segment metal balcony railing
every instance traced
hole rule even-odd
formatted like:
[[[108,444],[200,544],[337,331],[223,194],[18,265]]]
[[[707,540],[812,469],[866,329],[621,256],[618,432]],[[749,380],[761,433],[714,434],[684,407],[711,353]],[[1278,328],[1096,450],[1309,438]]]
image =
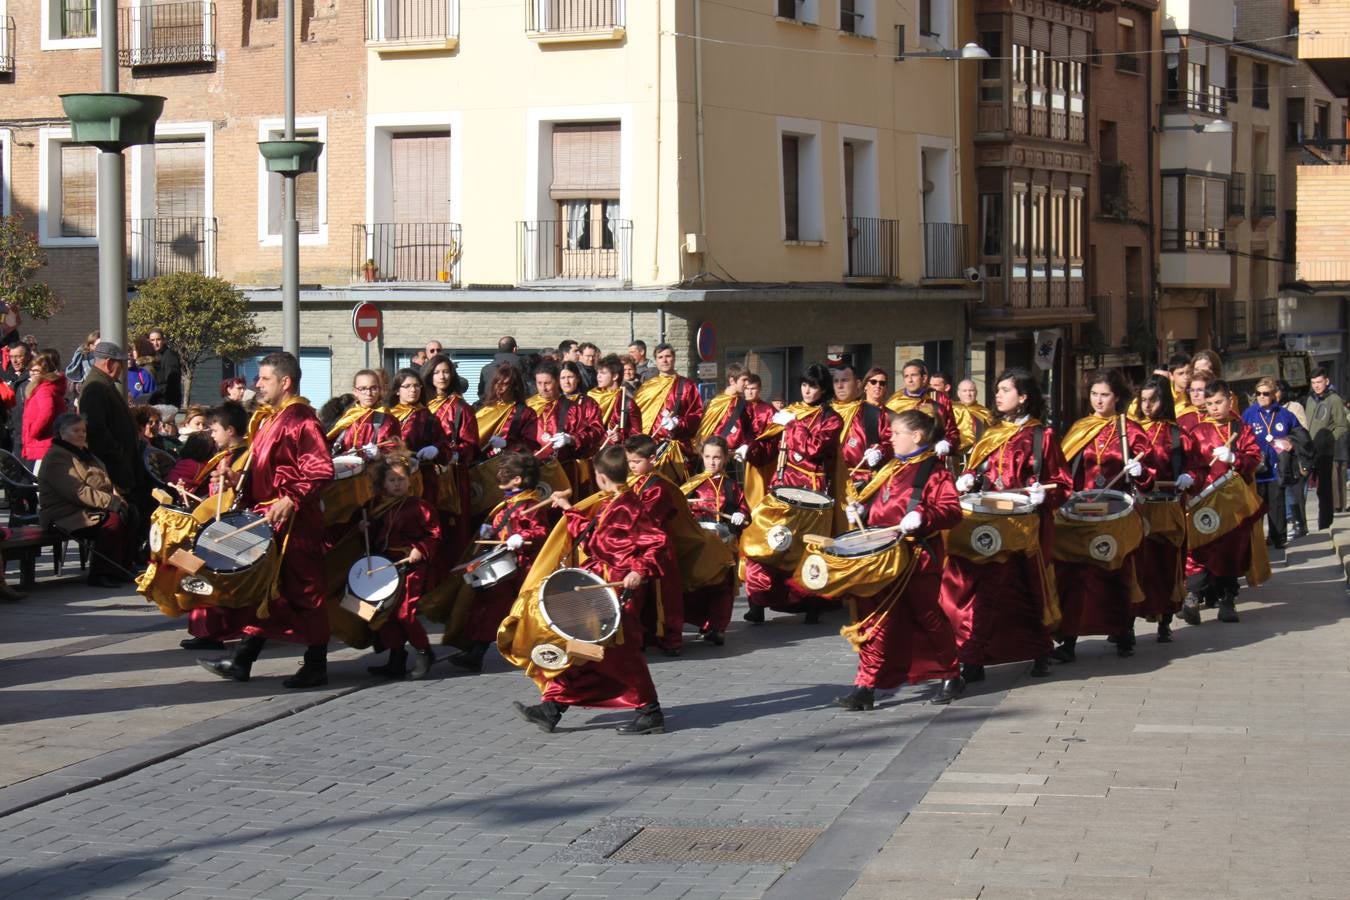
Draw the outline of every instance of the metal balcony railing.
[[[848,242],[847,277],[896,278],[899,274],[899,220],[853,217],[845,220]]]
[[[1258,218],[1264,219],[1273,218],[1276,213],[1276,176],[1272,174],[1260,174],[1256,176],[1258,180],[1257,211]]]
[[[11,16],[0,16],[0,73],[13,73],[14,67],[15,22]]]
[[[591,32],[624,27],[626,23],[625,8],[627,0],[525,0],[527,12],[527,31],[532,32],[564,34]]]
[[[1222,230],[1180,230],[1172,228],[1165,228],[1161,230],[1162,250],[1171,252],[1197,250],[1214,251],[1224,251],[1228,250],[1227,233]]]
[[[1209,115],[1227,116],[1227,101],[1224,90],[1220,86],[1214,85],[1208,90],[1171,90],[1167,92],[1167,106],[1184,109]]]
[[[118,62],[125,67],[182,65],[213,62],[216,57],[216,12],[214,2],[171,2],[169,3],[139,4],[118,9]]]
[[[366,0],[365,40],[374,43],[422,43],[440,41],[458,37],[458,0]]]
[[[631,253],[632,221],[606,218],[602,224],[593,216],[580,222],[551,220],[518,222],[518,279],[521,283],[548,281],[612,281],[627,283],[631,281]]]
[[[158,217],[127,220],[128,277],[131,282],[141,282],[157,276],[185,272],[214,275],[216,266],[216,219],[203,217]]]
[[[353,281],[380,282],[418,282],[457,285],[459,281],[459,264],[462,253],[462,234],[460,225],[452,223],[375,223],[353,225],[352,263],[351,274]]]
[[[924,277],[930,279],[955,279],[964,278],[964,271],[967,266],[968,227],[964,224],[942,223],[923,223],[924,245]]]
[[[1234,172],[1231,176],[1228,194],[1227,213],[1230,218],[1245,218],[1247,214],[1247,202],[1246,195],[1247,177],[1246,173]]]

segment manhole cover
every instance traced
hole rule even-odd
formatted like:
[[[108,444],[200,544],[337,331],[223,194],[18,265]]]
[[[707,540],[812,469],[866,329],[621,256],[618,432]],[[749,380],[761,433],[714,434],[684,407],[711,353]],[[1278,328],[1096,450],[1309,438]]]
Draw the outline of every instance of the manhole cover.
[[[823,830],[818,828],[738,827],[707,827],[703,828],[650,826],[643,829],[611,855],[610,859],[623,862],[720,862],[752,864],[757,863],[791,863],[799,859]]]

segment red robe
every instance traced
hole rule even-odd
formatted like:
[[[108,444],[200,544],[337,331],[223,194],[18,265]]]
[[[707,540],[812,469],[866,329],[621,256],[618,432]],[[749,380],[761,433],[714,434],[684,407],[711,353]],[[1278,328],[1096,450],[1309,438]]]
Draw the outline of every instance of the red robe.
[[[890,439],[889,411],[883,406],[871,404],[862,400],[846,431],[841,434],[840,452],[844,468],[853,484],[866,483],[879,468],[893,456]],[[874,447],[881,451],[882,458],[876,467],[866,466],[863,461],[866,450]]]
[[[331,443],[335,450],[335,454],[347,454],[354,453],[368,444],[386,442],[399,435],[399,424],[395,418],[386,411],[379,409],[381,420],[377,428],[371,419],[377,410],[372,409],[339,433]]]
[[[605,407],[601,406],[601,426],[606,436],[611,428],[618,429],[622,425],[617,438],[609,443],[615,445],[622,445],[627,438],[643,433],[641,412],[631,392],[625,392],[626,411],[621,409],[619,398],[616,397],[609,407],[608,413],[603,412]],[[595,391],[591,391],[594,400]],[[612,389],[617,393],[619,388]]]
[[[403,591],[398,607],[388,617],[379,632],[381,645],[387,648],[402,647],[405,641],[421,652],[430,648],[426,631],[417,619],[417,610],[421,599],[439,578],[432,564],[441,538],[438,517],[434,507],[421,498],[407,497],[390,506],[377,500],[372,511],[370,530],[372,551],[395,562],[404,558],[415,547],[422,555],[422,560],[415,564],[405,564]],[[373,512],[384,506],[377,517]]]
[[[1193,432],[1198,425],[1203,421],[1204,414],[1197,410],[1193,409],[1179,415],[1177,420],[1185,432]]]
[[[967,474],[978,475],[974,491],[1020,488],[1036,482],[1046,486],[1046,498],[1039,510],[1040,555],[1017,554],[1002,562],[977,563],[958,554],[949,555],[943,576],[941,602],[955,629],[960,661],[971,666],[1037,659],[1053,649],[1049,631],[1058,621],[1058,606],[1052,567],[1054,539],[1053,511],[1066,500],[1071,479],[1055,432],[1044,427],[1039,475],[1035,471],[1032,423],[1028,422],[985,460],[970,460]]]
[[[443,511],[441,515],[442,542],[438,555],[443,570],[460,558],[471,537],[471,492],[468,471],[478,452],[479,439],[477,421],[472,409],[459,395],[452,395],[436,407],[434,412],[446,436],[445,450],[448,455],[447,463],[453,467],[458,488],[459,508],[455,511]]]
[[[532,453],[539,449],[537,423],[537,417],[535,411],[523,402],[515,405],[499,425],[496,434],[481,439],[481,446],[487,456],[492,456],[505,451]],[[489,443],[490,437],[502,437],[506,441],[506,445],[501,451],[491,447]]]
[[[684,597],[684,619],[698,626],[700,633],[711,631],[725,632],[731,617],[736,589],[735,567],[728,568],[724,582],[685,592]],[[687,496],[689,507],[697,519],[704,522],[723,522],[736,534],[743,528],[730,525],[721,517],[739,512],[749,520],[749,510],[742,490],[728,475],[704,477]]]
[[[589,465],[581,466],[580,462],[589,460],[597,451],[605,436],[598,402],[583,394],[570,397],[561,397],[557,400],[543,405],[536,412],[536,441],[540,447],[539,456],[544,459],[556,458],[565,472],[574,491],[573,496],[579,498],[586,495],[585,484],[591,480]],[[573,438],[573,443],[554,449],[544,437],[567,433]]]
[[[495,643],[498,628],[509,613],[523,581],[548,533],[548,508],[529,511],[540,500],[534,491],[523,491],[515,494],[496,506],[488,515],[485,525],[490,540],[505,540],[513,534],[521,535],[525,542],[516,552],[518,568],[515,573],[490,587],[477,591],[466,622],[465,635],[472,642]],[[496,547],[482,546],[483,554]]]
[[[245,635],[280,639],[307,645],[328,643],[330,628],[323,600],[326,580],[323,516],[319,500],[320,489],[335,476],[328,444],[313,408],[295,398],[259,427],[251,442],[251,455],[243,485],[243,506],[259,511],[284,496],[296,504],[295,511],[277,537],[285,549],[280,569],[279,596],[268,604],[268,615],[245,627]]]
[[[1142,544],[1136,555],[1136,577],[1144,598],[1143,603],[1136,607],[1136,615],[1152,619],[1176,612],[1180,607],[1178,584],[1183,577],[1186,548],[1184,535],[1180,545],[1149,535]],[[1138,423],[1148,442],[1148,453],[1144,465],[1153,470],[1158,481],[1175,481],[1183,474],[1190,474],[1198,484],[1204,477],[1193,436],[1177,423],[1162,421],[1145,421]],[[1179,470],[1173,466],[1173,437],[1179,438]]]
[[[669,438],[680,444],[687,459],[692,455],[691,438],[697,433],[703,414],[703,402],[695,382],[682,376],[676,376],[676,383],[668,392],[652,426],[651,436],[659,443]],[[668,432],[661,424],[665,415],[671,415],[678,421],[674,428]]]
[[[730,450],[734,450],[740,446],[752,442],[755,433],[751,413],[751,406],[740,396],[736,396],[723,409],[718,421],[714,423],[703,421],[699,431],[706,436],[719,436],[725,439]],[[772,414],[772,407],[768,404],[763,404],[770,407],[770,419]]]
[[[437,457],[431,460],[419,460],[419,467],[422,471],[422,496],[435,510],[437,501],[438,485],[434,464],[447,462],[449,457],[446,447],[447,437],[438,417],[420,404],[407,412],[401,419],[391,411],[392,415],[399,424],[396,436],[402,440],[408,451],[414,454],[426,447],[434,447],[437,451]]]
[[[541,699],[568,705],[634,708],[657,702],[657,694],[642,649],[641,613],[648,587],[646,583],[633,592],[621,594],[622,619],[618,637],[605,647],[603,660],[573,666],[549,682]],[[588,559],[583,567],[610,581],[619,581],[632,571],[650,579],[661,576],[661,557],[668,537],[647,517],[636,494],[625,489],[583,513],[570,509],[564,514],[568,530],[574,540],[587,531],[594,516],[597,524],[582,545]]]
[[[855,683],[858,687],[887,689],[928,680],[955,678],[959,673],[954,630],[940,603],[942,572],[946,557],[943,531],[961,522],[962,512],[951,475],[940,463],[934,465],[922,489],[921,499],[915,509],[923,518],[915,537],[921,539],[916,545],[917,562],[905,589],[888,612],[868,626],[864,642],[858,647],[859,661]],[[926,452],[898,465],[892,474],[879,474],[887,483],[868,487],[876,489],[867,504],[868,527],[897,526],[907,512],[923,460],[932,456]],[[859,620],[864,619],[878,608],[886,592],[855,601]]]
[[[1235,468],[1250,486],[1262,458],[1262,451],[1250,427],[1238,417],[1232,417],[1220,424],[1208,418],[1199,423],[1192,432],[1203,478],[1198,478],[1192,491],[1197,492]],[[1190,551],[1185,568],[1188,576],[1204,570],[1217,577],[1239,577],[1245,575],[1251,564],[1253,532],[1250,524],[1266,514],[1263,503],[1257,515],[1217,540]],[[1238,458],[1232,466],[1213,460],[1212,453],[1216,447],[1229,444]]]
[[[667,542],[661,554],[660,561],[662,574],[653,587],[643,611],[644,644],[658,644],[665,649],[676,649],[682,646],[682,633],[684,622],[683,581],[673,542]],[[655,472],[634,477],[630,483],[631,490],[652,522],[664,532],[668,532],[670,522],[678,511],[676,498],[680,488]]]

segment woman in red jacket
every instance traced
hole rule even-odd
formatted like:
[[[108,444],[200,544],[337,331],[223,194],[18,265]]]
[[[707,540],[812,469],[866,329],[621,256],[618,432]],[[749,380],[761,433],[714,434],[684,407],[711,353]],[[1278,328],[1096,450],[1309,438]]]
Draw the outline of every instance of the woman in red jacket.
[[[58,352],[49,348],[36,353],[30,366],[30,379],[23,411],[22,440],[22,457],[34,464],[35,469],[50,447],[54,436],[53,427],[56,417],[67,411],[66,393],[67,381],[62,369]]]

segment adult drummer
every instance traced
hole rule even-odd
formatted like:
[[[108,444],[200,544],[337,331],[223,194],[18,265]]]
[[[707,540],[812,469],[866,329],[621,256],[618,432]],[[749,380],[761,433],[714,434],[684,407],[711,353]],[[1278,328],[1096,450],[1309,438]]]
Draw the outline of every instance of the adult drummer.
[[[334,455],[358,453],[370,461],[380,456],[380,444],[388,441],[397,434],[398,424],[381,404],[382,381],[381,374],[371,369],[363,369],[354,374],[352,387],[356,402],[345,411],[327,433],[327,439]]]
[[[775,413],[770,422],[780,430],[777,470],[768,488],[798,487],[829,495],[830,480],[835,468],[843,420],[827,403],[832,391],[832,379],[825,365],[814,363],[806,367],[800,382],[801,401]],[[819,622],[820,599],[788,585],[790,573],[767,566],[756,560],[746,560],[745,579],[749,609],[743,616],[745,621],[757,624],[764,622],[764,608],[787,612],[805,612],[804,625]]]
[[[526,392],[521,371],[515,366],[505,363],[497,367],[489,384],[487,394],[481,398],[475,409],[481,448],[487,456],[494,456],[506,450],[534,453],[539,447],[537,436],[537,416],[526,402]]]
[[[1187,403],[1185,407],[1177,409],[1177,421],[1184,431],[1193,432],[1203,420],[1206,414],[1206,392],[1210,382],[1217,379],[1207,371],[1197,371],[1190,375],[1187,384]]]
[[[920,359],[910,359],[901,369],[902,386],[886,400],[886,407],[894,412],[917,408],[931,415],[943,425],[943,438],[935,444],[934,449],[939,458],[943,458],[960,446],[960,438],[949,398],[945,393],[935,390],[929,383],[929,371],[925,362]]]
[[[257,621],[245,627],[245,636],[231,659],[197,660],[205,669],[223,678],[248,682],[252,665],[269,637],[306,645],[303,664],[297,674],[282,683],[289,688],[317,687],[327,684],[327,647],[330,631],[324,603],[325,572],[322,511],[318,500],[321,487],[335,476],[329,448],[312,407],[298,394],[301,372],[297,359],[287,352],[273,352],[262,359],[255,387],[259,407],[249,427],[252,435],[249,462],[243,477],[229,469],[222,476],[240,492],[243,505],[264,515],[284,547],[279,576],[279,596],[273,599],[261,597]]]
[[[1079,420],[1068,430],[1061,444],[1071,470],[1075,492],[1101,490],[1110,487],[1127,493],[1133,486],[1145,491],[1150,490],[1155,475],[1148,463],[1149,444],[1140,426],[1123,414],[1131,398],[1123,375],[1118,369],[1103,369],[1093,374],[1088,395],[1093,414]],[[1061,662],[1073,662],[1078,636],[1104,633],[1115,645],[1120,657],[1134,654],[1133,601],[1139,595],[1133,558],[1114,571],[1095,564],[1056,560],[1055,565],[1062,617],[1059,633],[1060,644],[1051,655]]]
[[[952,407],[961,441],[961,451],[967,453],[983,435],[985,431],[993,422],[993,414],[989,409],[978,402],[978,387],[972,379],[964,379],[957,384],[957,398]]]
[[[773,404],[762,398],[762,377],[756,373],[750,371],[745,375],[743,395],[746,403],[746,414],[749,420],[749,438],[733,450],[733,458],[745,466],[743,485],[747,503],[752,510],[762,499],[774,472],[773,464],[777,446],[776,438],[764,438],[765,433],[772,425],[772,418],[777,411]]]
[[[574,362],[564,362],[561,366],[545,360],[535,371],[536,399],[536,433],[541,456],[550,456],[558,461],[579,496],[582,492],[582,484],[589,480],[589,472],[582,472],[578,461],[589,459],[598,449],[604,435],[598,404],[582,392],[582,380],[579,366]]]
[[[642,384],[635,399],[643,414],[644,431],[660,443],[670,441],[678,445],[685,459],[692,455],[690,440],[698,431],[704,412],[703,402],[694,382],[675,373],[676,357],[674,348],[669,343],[659,343],[655,349],[657,374]]]
[[[432,413],[423,401],[424,383],[420,372],[412,367],[398,370],[391,382],[385,405],[388,414],[397,425],[394,434],[419,464],[434,473],[433,464],[449,462],[449,454],[446,448],[446,435],[438,417]],[[422,478],[422,498],[435,508],[439,484],[437,478],[425,475]]]
[[[1052,629],[1058,624],[1059,610],[1051,564],[1054,538],[1053,512],[1067,497],[1071,480],[1055,431],[1044,423],[1044,401],[1037,381],[1026,369],[1012,368],[1000,374],[994,386],[995,420],[967,455],[963,474],[955,482],[959,492],[1012,491],[1022,492],[1038,520],[1038,551],[1012,554],[1002,561],[989,561],[969,547],[951,545],[942,585],[942,604],[955,625],[962,676],[968,683],[984,680],[986,665],[1034,659],[1033,676],[1049,675]]]
[[[870,480],[874,474],[891,455],[889,418],[888,411],[882,406],[870,403],[864,397],[865,382],[857,377],[853,364],[845,363],[833,370],[832,383],[834,397],[831,406],[843,420],[834,483],[859,488]],[[844,520],[841,507],[835,525],[837,530],[843,530]]]
[[[427,408],[438,420],[445,435],[444,449],[448,455],[445,465],[449,467],[457,488],[457,500],[438,496],[442,537],[441,558],[447,561],[457,560],[470,539],[471,499],[468,471],[478,453],[479,437],[477,420],[472,409],[462,396],[461,390],[465,383],[460,379],[453,361],[445,354],[437,354],[429,359],[423,369],[424,395],[427,399]]]
[[[695,437],[695,442],[701,449],[707,439],[715,436],[721,438],[732,451],[752,440],[751,422],[744,395],[747,376],[745,368],[739,364],[733,363],[727,366],[726,384],[723,390],[709,401]]]
[[[596,367],[596,386],[588,394],[599,406],[602,426],[605,432],[604,446],[622,445],[632,435],[643,433],[642,416],[632,394],[623,383],[623,364],[617,355],[611,354],[601,359]]]

